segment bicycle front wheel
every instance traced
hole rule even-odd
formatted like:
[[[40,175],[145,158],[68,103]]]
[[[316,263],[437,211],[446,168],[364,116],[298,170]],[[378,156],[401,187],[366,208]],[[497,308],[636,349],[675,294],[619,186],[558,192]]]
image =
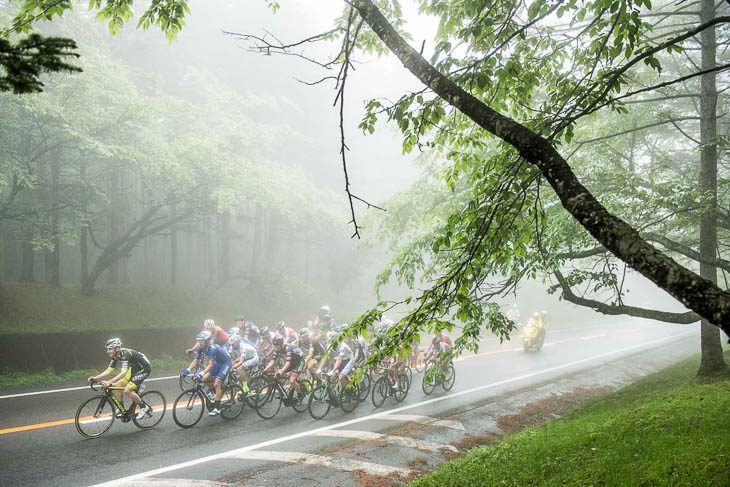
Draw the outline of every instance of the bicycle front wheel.
[[[256,400],[256,413],[263,419],[271,419],[278,414],[282,404],[283,399],[283,395],[279,386],[276,384],[269,383],[268,388],[257,395]]]
[[[223,394],[221,400],[221,416],[225,419],[233,419],[239,416],[242,412],[246,403],[246,397],[241,386],[237,384],[231,384],[223,388]]]
[[[417,357],[416,361],[415,368],[418,373],[423,373],[426,367],[426,353],[423,351],[419,351]]]
[[[446,368],[444,381],[442,385],[445,391],[449,391],[453,388],[455,381],[455,370],[451,362]]]
[[[141,419],[137,419],[135,411],[132,411],[134,424],[141,429],[149,429],[159,424],[166,413],[166,401],[162,393],[155,391],[148,391],[140,395],[141,400],[152,408],[152,412]],[[139,411],[139,406],[137,406],[136,411]]]
[[[199,422],[203,415],[205,408],[205,401],[201,392],[196,389],[191,389],[182,392],[175,401],[173,407],[173,420],[180,428],[190,428]]]
[[[407,375],[401,372],[397,378],[396,382],[394,386],[394,397],[397,402],[402,402],[407,395],[408,391],[410,387],[410,381]]]
[[[359,394],[359,400],[362,401],[366,400],[370,393],[372,385],[372,381],[369,372],[364,372],[362,378],[361,382],[359,384],[360,391]]]
[[[111,427],[115,419],[114,413],[115,409],[111,401],[104,395],[92,397],[80,405],[76,413],[75,420],[75,425],[78,432],[83,436],[87,438],[96,438],[107,432]]]
[[[374,407],[378,408],[382,406],[389,393],[389,385],[385,376],[381,376],[375,383],[373,387],[372,394],[372,402]]]
[[[327,383],[323,383],[314,389],[310,395],[308,403],[308,409],[311,416],[317,420],[323,419],[328,413],[332,406],[331,402],[329,385]]]
[[[425,370],[422,381],[422,389],[425,395],[429,395],[433,392],[437,384],[439,374],[437,370],[437,364],[433,362],[429,362],[429,363]]]
[[[342,392],[342,397],[341,401],[340,406],[343,412],[348,413],[352,412],[358,405],[360,401],[359,397],[360,395],[360,388],[358,384],[354,384],[347,387]]]

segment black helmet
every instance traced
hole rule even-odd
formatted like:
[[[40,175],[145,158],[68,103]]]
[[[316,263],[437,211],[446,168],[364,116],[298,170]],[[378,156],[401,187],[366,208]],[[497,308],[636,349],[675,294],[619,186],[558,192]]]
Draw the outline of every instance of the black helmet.
[[[272,340],[272,344],[275,346],[279,346],[283,344],[283,337],[279,335],[276,335]]]
[[[238,321],[244,321],[245,323],[245,319],[244,315],[240,314],[242,315],[238,315],[235,319],[236,323]]]
[[[277,330],[281,330],[286,328],[286,325],[284,321],[279,321],[278,323],[277,321],[276,328]]]

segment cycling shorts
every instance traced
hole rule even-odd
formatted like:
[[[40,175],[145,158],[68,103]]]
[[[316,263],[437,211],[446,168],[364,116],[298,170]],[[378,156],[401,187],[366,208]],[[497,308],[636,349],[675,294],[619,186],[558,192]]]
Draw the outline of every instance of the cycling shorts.
[[[219,379],[224,380],[226,376],[230,370],[231,364],[227,363],[215,363],[209,372],[209,375],[215,377]]]
[[[303,357],[296,355],[292,355],[290,362],[290,369],[292,373],[292,378],[296,378],[301,372],[303,368]]]
[[[354,367],[355,363],[355,361],[351,359],[342,363],[341,369],[340,372],[341,375],[349,375],[352,371]]]
[[[133,389],[137,389],[148,376],[150,375],[151,371],[142,369],[133,372],[131,368],[127,370],[126,374],[121,380],[121,384],[126,385],[131,384]]]

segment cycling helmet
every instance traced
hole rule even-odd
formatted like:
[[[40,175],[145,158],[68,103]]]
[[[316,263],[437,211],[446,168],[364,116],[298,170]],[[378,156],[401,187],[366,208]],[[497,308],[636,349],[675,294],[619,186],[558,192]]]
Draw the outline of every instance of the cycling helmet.
[[[300,338],[304,338],[308,337],[309,332],[308,328],[302,328],[299,332],[299,334]]]
[[[208,329],[213,328],[214,324],[214,320],[212,319],[206,319],[204,322],[204,329]]]
[[[286,328],[286,325],[284,321],[279,321],[278,323],[277,321],[276,328],[278,330],[282,330]]]
[[[232,345],[237,344],[240,342],[241,337],[237,334],[232,334],[229,338],[228,343]]]
[[[108,340],[107,340],[105,345],[106,349],[112,349],[117,347],[121,347],[122,343],[120,338],[112,338]]]
[[[330,308],[328,305],[324,305],[320,307],[320,309],[318,315],[323,318],[325,317],[329,317],[331,312]]]
[[[262,335],[265,336],[271,332],[270,328],[267,326],[268,327],[264,327],[264,329],[260,331]]]
[[[211,332],[206,330],[199,332],[196,336],[196,340],[201,341],[207,341],[211,336]]]
[[[240,328],[238,327],[233,327],[229,329],[228,328],[227,333],[229,335],[239,335],[240,333]]]
[[[245,322],[245,318],[244,315],[240,314],[242,315],[238,315],[235,319],[236,322],[241,321]]]
[[[274,346],[279,346],[283,344],[283,340],[284,341],[282,336],[276,335],[271,341]]]

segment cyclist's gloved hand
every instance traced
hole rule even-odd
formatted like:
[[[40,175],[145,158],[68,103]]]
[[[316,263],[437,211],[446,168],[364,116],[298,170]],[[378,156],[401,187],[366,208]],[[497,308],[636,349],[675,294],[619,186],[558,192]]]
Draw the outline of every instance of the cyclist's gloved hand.
[[[94,382],[94,378],[92,377],[90,377],[86,380],[90,383]]]
[[[180,375],[184,376],[188,376],[190,374],[190,370],[187,368],[183,370],[182,370],[180,374]]]
[[[198,373],[194,375],[194,379],[197,380],[201,380],[203,376],[201,373]]]

